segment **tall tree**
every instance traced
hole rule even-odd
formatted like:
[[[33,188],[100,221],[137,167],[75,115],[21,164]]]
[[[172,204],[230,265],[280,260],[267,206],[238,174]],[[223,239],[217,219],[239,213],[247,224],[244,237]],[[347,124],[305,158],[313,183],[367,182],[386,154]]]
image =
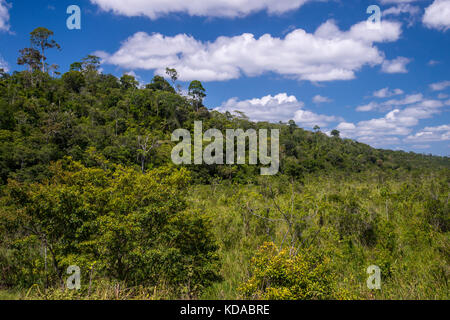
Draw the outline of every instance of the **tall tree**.
[[[335,131],[334,129],[331,133],[331,136],[336,137],[340,137],[340,131],[339,131],[335,129]]]
[[[177,70],[173,68],[166,68],[166,74],[171,78],[173,87],[175,88],[176,86],[176,81],[177,81],[179,76]]]
[[[138,157],[140,158],[141,162],[141,169],[142,173],[145,173],[146,163],[149,156],[152,150],[159,147],[160,144],[157,138],[153,138],[150,142],[150,136],[147,135],[145,138],[138,136]]]
[[[30,72],[32,72],[36,70],[41,69],[42,65],[42,56],[38,50],[31,48],[25,48],[19,51],[20,55],[17,61],[18,66],[19,65],[28,65],[28,68]]]
[[[93,55],[89,55],[82,59],[82,68],[84,71],[91,72],[97,72],[100,65],[100,58],[97,56]]]
[[[82,63],[80,62],[75,62],[71,64],[70,67],[70,71],[81,71],[83,67],[82,68]]]
[[[54,40],[50,38],[54,36],[54,32],[42,27],[38,27],[30,33],[31,37],[30,38],[31,44],[33,49],[38,49],[41,55],[42,66],[42,72],[45,72],[45,69],[47,57],[45,56],[45,52],[47,49],[51,49],[55,48],[60,49],[60,45]]]
[[[190,83],[188,93],[191,97],[197,110],[202,106],[203,106],[203,100],[206,96],[206,91],[203,86],[201,82],[197,80],[195,80]]]
[[[169,82],[168,82],[162,77],[158,75],[156,75],[152,80],[152,82],[151,83],[146,85],[146,87],[147,89],[164,91],[175,93],[175,91],[173,87],[171,86]]]
[[[120,81],[122,85],[123,88],[127,90],[128,89],[132,88],[137,89],[139,83],[135,78],[134,76],[126,74],[124,74],[120,79]]]

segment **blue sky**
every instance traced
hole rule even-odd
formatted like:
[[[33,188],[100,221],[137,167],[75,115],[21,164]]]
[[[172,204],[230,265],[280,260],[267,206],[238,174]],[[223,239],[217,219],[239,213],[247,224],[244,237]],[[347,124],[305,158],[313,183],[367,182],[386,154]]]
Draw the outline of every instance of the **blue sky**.
[[[149,82],[155,73],[162,73],[166,67],[174,67],[180,72],[180,83],[184,88],[194,78],[202,81],[208,93],[205,103],[209,108],[224,111],[243,110],[252,120],[283,121],[293,119],[302,127],[309,129],[318,124],[325,133],[337,128],[343,136],[367,143],[375,147],[447,155],[450,149],[450,123],[449,118],[450,96],[450,0],[372,0],[368,1],[308,0],[190,0],[118,0],[50,1],[0,0],[0,67],[10,71],[23,69],[16,64],[19,49],[29,46],[29,34],[35,27],[42,26],[52,30],[63,49],[48,54],[49,61],[60,65],[60,71],[67,71],[71,63],[93,53],[102,57],[102,72],[118,75],[132,72],[142,84]],[[68,5],[78,5],[81,9],[81,30],[69,30],[66,26]],[[367,24],[369,5],[378,5],[382,11],[380,25]]]

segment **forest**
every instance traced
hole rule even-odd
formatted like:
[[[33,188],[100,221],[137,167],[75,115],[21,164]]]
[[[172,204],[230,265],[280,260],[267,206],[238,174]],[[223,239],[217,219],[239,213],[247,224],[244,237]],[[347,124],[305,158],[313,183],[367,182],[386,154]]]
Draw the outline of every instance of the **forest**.
[[[200,81],[191,81],[187,95],[178,83],[178,72],[169,66],[165,77],[157,75],[149,84],[140,84],[133,76],[126,74],[119,78],[100,72],[100,58],[90,55],[70,65],[70,70],[62,75],[46,58],[47,51],[60,49],[51,30],[37,27],[30,35],[30,47],[19,51],[18,62],[25,70],[8,73],[0,69],[0,299],[271,299],[292,300],[315,299],[449,299],[450,251],[450,218],[449,211],[450,159],[446,157],[377,149],[350,139],[343,139],[335,129],[329,137],[317,125],[312,132],[298,127],[293,120],[286,123],[251,122],[245,114],[218,113],[203,104],[207,93]],[[170,154],[176,143],[171,141],[172,131],[181,128],[193,131],[195,121],[202,121],[204,129],[280,129],[280,172],[274,176],[260,176],[260,165],[174,165]],[[367,267],[377,265],[381,271],[381,291],[367,288]],[[67,289],[67,267],[76,265],[81,269],[81,289]]]

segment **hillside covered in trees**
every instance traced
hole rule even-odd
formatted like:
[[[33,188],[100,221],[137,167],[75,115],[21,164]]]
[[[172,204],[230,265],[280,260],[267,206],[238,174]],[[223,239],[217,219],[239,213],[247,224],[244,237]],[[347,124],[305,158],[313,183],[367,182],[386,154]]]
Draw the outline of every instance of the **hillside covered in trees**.
[[[156,75],[150,83],[141,86],[133,76],[125,74],[120,78],[99,72],[100,59],[92,55],[72,64],[69,72],[58,74],[58,67],[47,62],[46,50],[59,48],[51,31],[39,27],[32,34],[32,47],[21,50],[18,64],[25,65],[28,70],[10,73],[0,72],[0,288],[23,298],[119,298],[306,299],[449,298],[449,208],[450,158],[378,149],[349,139],[341,139],[336,129],[329,137],[318,128],[313,132],[298,127],[295,123],[254,123],[243,114],[218,113],[202,103],[207,93],[199,81],[192,81],[187,95],[183,95],[177,83],[177,71],[167,68],[167,79]],[[258,165],[203,165],[175,166],[171,160],[171,133],[180,127],[193,131],[194,121],[203,121],[204,129],[248,129],[275,128],[280,130],[280,173],[273,177],[260,177]],[[67,266],[80,266],[83,284],[80,291],[64,290]],[[382,290],[372,291],[366,288],[367,268],[375,264],[382,269]]]

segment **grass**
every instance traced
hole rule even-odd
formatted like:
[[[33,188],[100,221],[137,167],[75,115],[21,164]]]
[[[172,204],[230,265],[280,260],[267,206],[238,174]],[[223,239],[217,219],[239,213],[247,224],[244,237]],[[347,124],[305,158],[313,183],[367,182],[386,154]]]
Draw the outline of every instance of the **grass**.
[[[1,301],[10,300],[20,300],[21,298],[21,293],[16,291],[0,290],[0,299]]]

